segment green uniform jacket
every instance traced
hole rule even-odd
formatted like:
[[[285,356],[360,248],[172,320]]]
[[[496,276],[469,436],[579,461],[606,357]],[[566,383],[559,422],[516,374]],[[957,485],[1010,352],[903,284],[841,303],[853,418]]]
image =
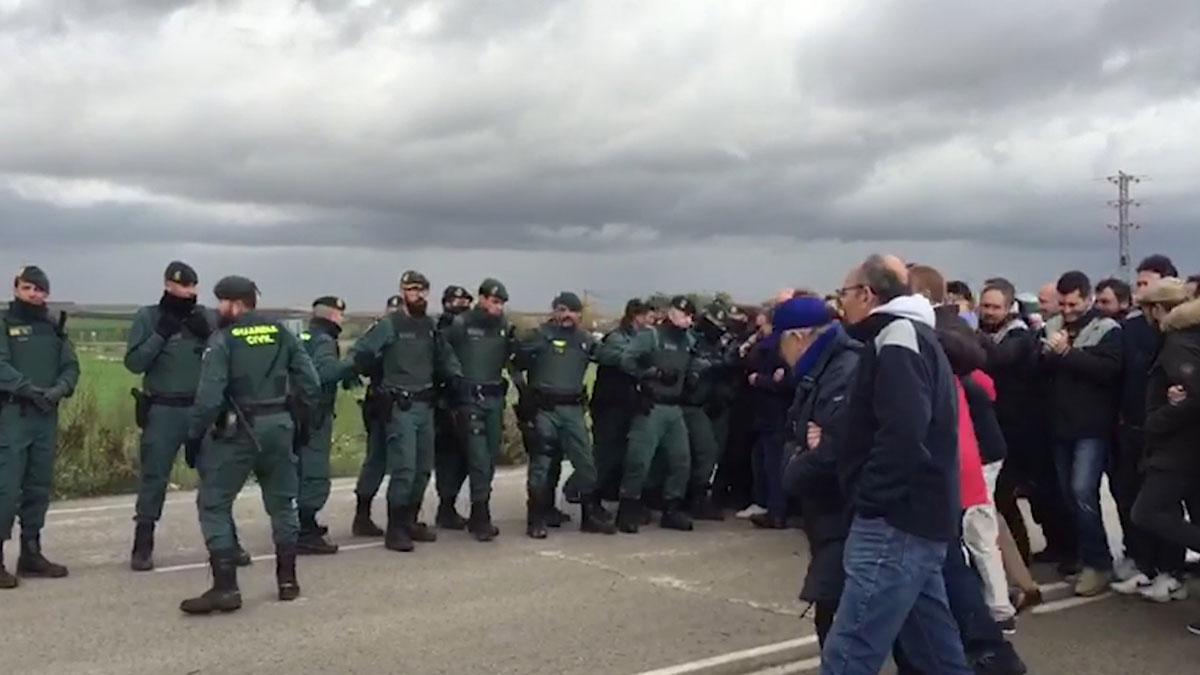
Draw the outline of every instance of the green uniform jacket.
[[[142,388],[147,394],[170,395],[193,395],[198,385],[201,359],[205,346],[205,341],[190,331],[186,324],[169,339],[165,339],[155,331],[161,310],[158,305],[149,305],[139,309],[134,318],[130,331],[124,363],[129,372],[143,375]],[[216,327],[215,314],[198,304],[193,311],[201,313],[206,317],[211,329]]]
[[[321,395],[317,410],[317,426],[321,426],[322,418],[332,413],[335,406],[339,384],[353,373],[353,361],[340,359],[340,348],[336,335],[339,329],[336,325],[321,319],[314,319],[310,324],[309,329],[300,334],[300,338],[317,374],[321,390]]]
[[[501,384],[504,370],[510,366],[510,360],[515,350],[513,331],[504,316],[492,317],[477,306],[455,317],[445,334],[459,361],[463,378],[470,384]]]
[[[638,333],[621,352],[621,369],[631,376],[640,378],[648,368],[653,367],[674,373],[676,378],[672,385],[659,380],[648,380],[643,383],[656,399],[679,399],[682,393],[685,379],[701,376],[710,364],[695,354],[695,338],[690,332],[666,325],[658,325]]]
[[[596,346],[594,338],[588,333],[577,327],[565,328],[548,321],[525,335],[517,347],[516,362],[518,368],[528,371],[530,386],[536,390],[558,394],[579,394],[583,392],[585,375]]]
[[[319,379],[311,361],[299,339],[279,323],[250,311],[233,324],[217,331],[210,339],[203,356],[199,385],[189,424],[189,438],[201,438],[226,409],[226,397],[241,403],[284,403],[290,394],[295,394],[308,409],[314,409],[321,397]]]
[[[72,345],[61,328],[58,312],[50,312],[37,316],[26,316],[10,310],[0,314],[0,321],[5,333],[0,336],[0,392],[20,396],[31,388],[57,389],[62,398],[70,396],[77,386],[80,373],[78,361]]]
[[[702,372],[694,370],[691,376],[685,384],[683,396],[685,405],[701,406],[718,402],[722,407],[732,398],[733,392],[727,385],[728,379],[728,369],[737,365],[740,360],[736,346],[731,345],[724,348],[719,344],[705,339],[694,333],[695,343],[694,354],[698,362],[704,367]]]
[[[462,377],[462,370],[458,358],[446,341],[444,333],[438,330],[431,316],[412,317],[403,310],[398,310],[378,320],[353,346],[351,360],[361,352],[381,361],[383,369],[382,387],[413,392],[419,392],[433,388],[435,380],[446,381]]]

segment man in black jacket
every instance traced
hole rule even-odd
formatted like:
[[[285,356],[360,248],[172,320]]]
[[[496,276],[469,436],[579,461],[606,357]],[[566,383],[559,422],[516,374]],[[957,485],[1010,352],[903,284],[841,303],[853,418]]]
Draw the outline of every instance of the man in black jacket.
[[[1183,567],[1183,551],[1176,545],[1143,531],[1132,522],[1131,511],[1141,486],[1148,373],[1159,347],[1160,338],[1153,324],[1138,306],[1128,313],[1122,324],[1122,385],[1117,437],[1108,472],[1111,491],[1116,502],[1123,533],[1124,556],[1115,567],[1117,582],[1112,585],[1113,590],[1123,594],[1134,594],[1147,590],[1161,573]],[[1139,298],[1160,279],[1179,276],[1176,269],[1167,256],[1153,255],[1142,261],[1137,268],[1136,294]]]
[[[912,665],[922,671],[955,675],[969,673],[958,630],[949,608],[942,572],[949,543],[957,541],[961,508],[958,476],[956,390],[950,367],[934,333],[933,308],[924,297],[910,295],[904,263],[895,257],[873,255],[848,275],[845,286],[838,293],[847,322],[855,324],[851,332],[865,344],[851,391],[844,436],[837,455],[839,485],[854,515],[844,547],[845,588],[822,655],[822,674],[878,673],[894,643],[899,643]]]
[[[1090,280],[1083,272],[1074,271],[1063,274],[1057,285],[1061,314],[1047,323],[1041,358],[1045,371],[1051,379],[1050,408],[1055,447],[1054,456],[1061,488],[1073,511],[1079,546],[1079,559],[1084,567],[1074,588],[1076,595],[1093,596],[1105,592],[1111,579],[1112,561],[1100,506],[1100,484],[1107,462],[1119,403],[1122,354],[1120,325],[1115,321],[1102,316],[1094,307]]]
[[[1149,372],[1145,426],[1145,478],[1132,511],[1133,522],[1151,533],[1179,545],[1200,550],[1200,527],[1194,515],[1190,523],[1183,519],[1179,503],[1200,493],[1200,300],[1186,301],[1187,293],[1182,281],[1169,278],[1158,282],[1143,293],[1140,300],[1144,310],[1164,335],[1163,346]],[[1160,582],[1163,600],[1186,598],[1187,593],[1182,581],[1182,560],[1176,557],[1164,572],[1168,577]],[[1200,636],[1200,621],[1188,627],[1194,633]]]

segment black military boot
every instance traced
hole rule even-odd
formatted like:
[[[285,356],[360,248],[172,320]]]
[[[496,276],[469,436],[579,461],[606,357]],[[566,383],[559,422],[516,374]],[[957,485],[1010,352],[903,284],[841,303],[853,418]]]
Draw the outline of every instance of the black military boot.
[[[151,522],[137,522],[135,528],[135,536],[131,555],[130,566],[133,571],[151,571],[154,567],[153,556],[155,523]]]
[[[408,506],[407,515],[408,519],[407,524],[408,533],[411,539],[415,542],[427,543],[436,542],[437,538],[437,533],[425,523],[418,520],[419,513],[421,505],[419,503]]]
[[[711,499],[708,486],[701,485],[697,485],[692,487],[689,508],[692,518],[699,520],[720,521],[724,521],[724,514],[717,504]]]
[[[188,614],[203,615],[210,614],[216,611],[231,612],[241,608],[242,603],[237,581],[237,568],[235,562],[236,549],[231,551],[214,552],[210,553],[210,563],[213,579],[213,587],[197,597],[184,600],[180,606],[181,611]]]
[[[682,508],[682,504],[677,500],[672,500],[665,503],[661,518],[660,525],[663,528],[684,531],[689,531],[693,530],[693,524],[692,520]]]
[[[331,555],[338,553],[338,546],[327,540],[316,521],[314,511],[303,510],[299,512],[300,532],[295,551],[302,555]]]
[[[253,561],[250,555],[241,545],[237,532],[236,523],[233,524],[233,537],[235,542],[234,555],[234,560],[237,567],[247,567],[252,565]]]
[[[530,490],[527,496],[527,536],[536,539],[545,539],[548,535],[547,524],[547,512],[540,496],[536,491]]]
[[[554,491],[545,496],[544,507],[545,518],[547,526],[555,528],[559,528],[564,524],[572,522],[571,516],[557,507],[556,500]],[[580,503],[578,500],[571,502],[568,498],[568,503]]]
[[[616,520],[616,525],[620,532],[633,534],[639,532],[639,528],[642,523],[642,508],[640,500],[628,499],[620,499]]]
[[[468,528],[472,535],[480,542],[493,541],[500,531],[492,523],[490,512],[490,502],[486,501],[472,502],[470,514],[468,521]]]
[[[440,502],[435,521],[438,528],[452,530],[465,530],[467,526],[467,520],[462,517],[456,510],[454,502],[444,500]]]
[[[384,536],[384,531],[377,526],[373,521],[371,515],[371,509],[372,499],[361,495],[357,497],[357,504],[356,511],[352,526],[352,535],[360,537],[380,537]]]
[[[8,572],[4,564],[4,554],[3,549],[5,541],[0,540],[0,589],[11,589],[19,587],[19,581],[16,576]]]
[[[581,495],[581,517],[580,528],[581,532],[608,534],[613,534],[617,533],[617,527],[609,513],[603,508],[598,495]]]
[[[17,574],[24,577],[61,578],[68,576],[68,569],[64,566],[52,562],[45,558],[41,551],[40,540],[36,538],[22,539],[21,546],[22,546],[17,565]]]
[[[300,587],[297,580],[296,565],[297,548],[289,545],[284,545],[276,547],[276,572],[278,595],[278,599],[285,602],[292,601],[300,596]]]
[[[407,528],[408,517],[407,512],[407,507],[401,506],[393,506],[389,504],[387,528],[385,534],[385,548],[395,551],[404,552],[412,552],[415,547]]]

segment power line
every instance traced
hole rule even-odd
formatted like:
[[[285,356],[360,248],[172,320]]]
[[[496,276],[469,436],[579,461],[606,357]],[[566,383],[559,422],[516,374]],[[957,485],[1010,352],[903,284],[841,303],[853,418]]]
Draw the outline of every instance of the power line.
[[[1129,197],[1129,183],[1141,183],[1142,177],[1131,175],[1119,170],[1117,175],[1106,177],[1109,182],[1118,186],[1118,199],[1114,201],[1108,201],[1109,205],[1117,208],[1118,214],[1118,222],[1108,226],[1118,232],[1118,241],[1119,251],[1118,266],[1120,277],[1127,282],[1131,282],[1131,246],[1130,235],[1132,230],[1141,228],[1129,220],[1129,207],[1140,205]]]

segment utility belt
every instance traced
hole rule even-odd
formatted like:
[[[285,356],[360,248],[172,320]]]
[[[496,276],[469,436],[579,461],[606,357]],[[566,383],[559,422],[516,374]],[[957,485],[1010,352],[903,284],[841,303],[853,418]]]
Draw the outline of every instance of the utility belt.
[[[415,391],[397,388],[384,390],[382,395],[387,397],[390,400],[389,409],[393,406],[402,412],[406,412],[412,409],[414,403],[423,403],[430,404],[435,402],[437,398],[437,389],[431,386],[425,389]]]
[[[678,406],[684,403],[682,395],[666,395],[656,394],[647,387],[639,385],[635,397],[634,414],[642,416],[649,414],[656,405],[667,405]]]
[[[185,408],[193,406],[195,398],[194,394],[154,394],[142,391],[133,387],[129,392],[135,401],[135,420],[138,428],[145,429],[148,423],[150,408],[156,405],[167,407]]]
[[[553,392],[542,390],[534,390],[535,398],[541,408],[546,409],[552,409],[557,406],[583,406],[587,404],[587,400],[586,395],[582,392]]]

